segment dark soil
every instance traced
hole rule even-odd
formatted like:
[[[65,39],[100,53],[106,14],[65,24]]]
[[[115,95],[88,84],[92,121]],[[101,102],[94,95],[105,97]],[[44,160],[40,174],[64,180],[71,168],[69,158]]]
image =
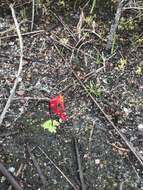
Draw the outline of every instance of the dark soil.
[[[71,11],[68,16],[62,15],[54,10],[55,16],[50,14],[39,17],[35,22],[34,31],[45,30],[38,33],[23,35],[24,51],[23,68],[21,76],[22,80],[17,87],[13,100],[0,129],[0,159],[7,169],[15,169],[12,173],[15,177],[16,181],[22,186],[24,190],[71,190],[73,188],[65,178],[42,152],[42,149],[48,156],[60,169],[77,189],[81,189],[81,182],[79,176],[77,157],[74,140],[77,139],[77,141],[86,190],[138,190],[143,189],[142,169],[140,164],[127,146],[96,106],[72,73],[71,68],[73,69],[79,78],[85,85],[87,89],[101,106],[107,115],[127,138],[127,139],[143,157],[142,139],[143,135],[138,129],[138,125],[143,123],[143,44],[141,24],[142,16],[136,18],[136,25],[133,30],[127,29],[118,30],[118,36],[113,55],[105,50],[106,40],[110,25],[102,15],[97,19],[95,19],[95,31],[102,36],[102,40],[90,32],[84,36],[85,32],[80,33],[84,40],[79,41],[76,27],[79,20],[79,12],[75,13]],[[0,111],[2,111],[13,86],[19,63],[19,43],[15,31],[12,30],[7,33],[0,33],[1,37],[0,54]],[[65,112],[68,118],[57,131],[57,134],[51,134],[46,130],[41,127],[42,123],[51,117],[48,107],[48,99],[60,94],[64,95]],[[30,155],[27,149],[28,144],[36,159],[47,182],[47,186],[43,186],[41,179],[33,163]],[[5,14],[1,19],[0,30],[4,31],[14,26],[12,17]],[[10,185],[8,181],[4,176],[0,174],[0,190],[7,190]],[[24,22],[21,27],[22,33],[29,32],[30,22]],[[126,64],[121,69],[120,64],[121,57],[126,60]],[[85,24],[82,29],[92,31],[91,25]],[[135,13],[126,12],[126,16],[130,15],[136,17]],[[16,174],[21,165],[22,169],[17,177]],[[104,64],[101,55],[107,58]],[[62,18],[63,24],[56,18]],[[141,68],[141,72],[137,72],[137,68]],[[22,19],[19,15],[18,20]]]

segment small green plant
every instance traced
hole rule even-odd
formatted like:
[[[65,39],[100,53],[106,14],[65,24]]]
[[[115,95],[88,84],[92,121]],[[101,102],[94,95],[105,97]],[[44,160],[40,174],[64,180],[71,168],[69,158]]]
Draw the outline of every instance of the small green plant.
[[[23,7],[20,11],[20,16],[23,18],[21,19],[26,19],[27,18],[26,7]]]
[[[97,53],[96,58],[96,63],[97,65],[101,64],[101,60],[102,60],[100,53]]]
[[[135,71],[136,75],[141,76],[142,72],[142,69],[140,65],[137,65],[136,70]]]
[[[124,69],[127,64],[127,60],[122,56],[119,60],[116,68],[119,70],[124,70]]]
[[[69,41],[69,39],[68,38],[64,38],[64,37],[60,39],[60,43],[64,45],[67,45]]]
[[[59,119],[59,121],[58,121],[54,119],[54,120],[50,118],[47,120],[43,123],[41,125],[42,128],[46,129],[51,133],[56,133],[57,131],[57,127],[61,126],[60,125],[60,123],[64,122],[66,120],[66,116],[64,112],[64,99],[62,98],[65,98],[61,95],[59,95],[50,99],[49,104],[50,117],[51,117],[51,113],[53,112],[55,116],[57,116]]]
[[[61,8],[65,8],[65,0],[59,0],[59,2],[58,3]]]
[[[92,81],[90,81],[89,84],[86,85],[87,91],[92,94],[96,96],[96,97],[100,97],[102,92],[100,86],[96,84]]]
[[[137,23],[134,19],[130,18],[131,19],[127,19],[123,17],[120,19],[120,24],[118,25],[118,29],[123,30],[128,30],[126,31],[130,30],[134,30],[136,28],[137,24]]]
[[[46,129],[51,133],[56,133],[57,132],[57,128],[60,124],[58,121],[49,119],[50,120],[45,121],[41,126],[42,128]]]
[[[132,39],[132,45],[135,47],[137,47],[143,44],[143,35],[141,34],[142,35],[136,34],[135,34]]]
[[[42,8],[44,4],[43,0],[36,0],[36,8],[38,9]]]
[[[94,17],[90,15],[91,16],[87,16],[84,18],[84,22],[88,25],[90,26],[92,24],[93,20]]]
[[[40,10],[40,14],[43,15],[48,15],[48,8],[47,8],[50,3],[50,1],[47,1],[47,3],[44,2],[44,0],[36,0],[35,3],[35,12],[38,16]]]

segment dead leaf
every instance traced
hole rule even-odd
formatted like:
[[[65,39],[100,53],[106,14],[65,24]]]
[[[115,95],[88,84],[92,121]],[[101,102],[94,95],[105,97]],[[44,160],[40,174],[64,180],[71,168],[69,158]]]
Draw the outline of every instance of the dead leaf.
[[[84,14],[82,9],[81,12],[78,24],[77,25],[77,31],[78,37],[80,40],[81,36],[81,31],[83,24],[84,18]]]

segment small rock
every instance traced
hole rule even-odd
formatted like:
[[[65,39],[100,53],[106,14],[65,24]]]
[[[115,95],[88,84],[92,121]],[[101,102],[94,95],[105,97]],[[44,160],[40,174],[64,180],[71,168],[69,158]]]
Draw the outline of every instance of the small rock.
[[[138,130],[142,132],[143,132],[143,124],[139,124],[138,126]]]
[[[18,90],[17,92],[16,90],[16,95],[21,96],[23,96],[25,92],[23,91],[25,90]]]
[[[3,183],[6,179],[6,177],[4,176],[2,176],[0,182]]]
[[[12,46],[14,45],[14,42],[10,41],[12,42],[9,42],[9,45]]]
[[[100,164],[100,159],[95,159],[95,164],[98,165]]]
[[[125,107],[124,106],[123,110],[126,118],[131,112],[131,110]]]
[[[10,167],[9,169],[8,167],[8,171],[12,173],[14,173],[15,169],[14,167]]]

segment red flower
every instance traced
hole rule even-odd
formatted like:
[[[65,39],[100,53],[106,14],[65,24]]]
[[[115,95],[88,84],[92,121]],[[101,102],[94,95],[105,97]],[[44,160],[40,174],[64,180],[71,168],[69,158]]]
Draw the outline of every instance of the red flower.
[[[64,113],[64,105],[63,96],[61,95],[59,95],[51,99],[49,103],[49,107],[55,115],[56,115],[63,121],[67,120],[66,119],[66,117]]]

